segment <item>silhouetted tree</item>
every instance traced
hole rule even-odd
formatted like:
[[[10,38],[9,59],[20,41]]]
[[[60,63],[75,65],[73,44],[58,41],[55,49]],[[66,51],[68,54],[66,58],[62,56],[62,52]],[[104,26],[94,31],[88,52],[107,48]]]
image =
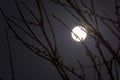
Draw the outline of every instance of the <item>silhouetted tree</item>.
[[[71,16],[80,22],[85,24],[81,24],[82,26],[86,28],[87,31],[86,32],[90,38],[92,38],[94,42],[94,49],[96,49],[97,50],[99,55],[96,56],[92,51],[87,45],[85,42],[82,41],[79,43],[85,47],[86,57],[87,55],[90,59],[92,63],[91,65],[87,66],[82,65],[79,60],[76,60],[77,63],[82,72],[81,74],[78,73],[74,67],[74,65],[68,66],[65,64],[60,55],[60,52],[58,51],[59,47],[57,46],[54,29],[50,18],[46,9],[42,0],[36,0],[36,4],[38,9],[40,18],[36,17],[36,16],[30,8],[23,2],[19,3],[21,4],[28,10],[31,15],[36,21],[36,23],[29,21],[25,18],[24,14],[20,7],[20,6],[17,1],[18,0],[15,0],[15,2],[16,6],[21,18],[18,18],[14,16],[8,17],[10,16],[6,16],[1,7],[0,9],[2,14],[9,27],[16,37],[16,39],[23,43],[24,45],[25,46],[35,54],[48,61],[54,65],[54,66],[62,78],[64,80],[70,80],[70,76],[68,75],[68,71],[69,72],[77,77],[78,79],[83,80],[87,80],[86,75],[85,68],[94,69],[93,72],[98,75],[93,75],[94,78],[95,76],[95,80],[97,79],[100,80],[104,80],[103,75],[103,71],[101,70],[101,66],[105,67],[105,69],[108,74],[110,78],[110,80],[119,80],[119,76],[120,58],[119,54],[120,52],[120,12],[119,14],[120,5],[118,4],[120,1],[118,0],[114,0],[115,4],[115,13],[114,17],[116,17],[116,19],[111,18],[109,14],[105,12],[104,11],[105,16],[100,15],[96,13],[96,10],[94,5],[93,0],[90,0],[91,7],[87,7],[89,6],[82,0],[78,3],[78,0],[48,0],[50,1],[57,5],[59,5],[65,9]],[[104,35],[102,33],[99,27],[100,26],[100,22],[101,23],[106,27],[110,30],[109,31],[113,34],[116,39],[116,40],[118,43],[116,49],[114,49],[110,41],[106,39]],[[42,42],[31,28],[32,25],[37,26],[38,26],[42,33],[48,45],[48,47]],[[20,34],[16,31],[15,27],[23,31],[23,33],[30,37],[31,40],[39,44],[39,47],[33,44],[28,42],[28,41],[23,39]],[[68,26],[64,21],[54,14],[52,14],[52,17],[57,21],[58,21],[66,28],[71,32],[71,30]],[[51,37],[47,36],[49,35],[46,31],[45,26],[46,23],[49,24],[50,31],[52,36],[52,40],[51,41]],[[108,52],[108,54],[112,56],[111,59],[106,58],[104,54],[104,50],[105,48]],[[19,26],[21,25],[15,21],[19,21],[25,24],[25,28],[21,26]],[[47,22],[45,21],[46,19],[47,21]],[[12,25],[13,23],[14,25],[14,26]],[[26,27],[27,29],[27,30],[25,29]],[[42,50],[41,48],[42,46]]]

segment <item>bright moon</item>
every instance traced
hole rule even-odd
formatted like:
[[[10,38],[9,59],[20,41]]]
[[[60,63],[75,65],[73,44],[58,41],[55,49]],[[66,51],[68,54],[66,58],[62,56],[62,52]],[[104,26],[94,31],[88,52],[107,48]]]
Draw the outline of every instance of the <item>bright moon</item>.
[[[71,34],[72,38],[76,41],[78,42],[83,41],[85,40],[87,36],[86,29],[84,27],[80,26],[77,26],[73,28]]]

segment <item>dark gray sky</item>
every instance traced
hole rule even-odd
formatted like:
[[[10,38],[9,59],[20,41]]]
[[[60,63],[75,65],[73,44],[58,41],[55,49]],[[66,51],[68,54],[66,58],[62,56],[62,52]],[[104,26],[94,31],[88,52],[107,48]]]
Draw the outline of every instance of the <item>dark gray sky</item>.
[[[49,63],[46,60],[42,59],[39,57],[30,52],[27,48],[23,46],[21,42],[17,41],[13,36],[14,36],[12,32],[8,29],[9,37],[13,59],[13,63],[15,75],[16,80],[61,80],[61,78],[58,74],[54,67]],[[90,63],[88,58],[86,57],[83,46],[76,42],[71,38],[71,34],[69,30],[68,30],[62,25],[58,22],[51,18],[52,19],[52,23],[54,27],[56,38],[58,46],[58,50],[60,51],[60,54],[65,62],[69,65],[76,65],[76,59],[79,59],[84,65],[88,65]],[[0,12],[0,78],[2,78],[4,80],[12,80],[11,77],[11,70],[9,60],[9,54],[6,39],[5,33],[4,31],[7,26]],[[60,6],[52,4],[53,3],[48,2],[48,0],[42,0],[45,5],[47,10],[49,14],[54,14],[61,18],[71,29],[77,24],[74,23],[78,23],[78,24],[80,23],[73,18],[64,10]],[[103,15],[101,12],[104,10],[105,11],[109,14],[112,15],[114,11],[113,5],[113,0],[94,0],[95,5],[96,7],[97,13]],[[19,15],[15,6],[14,0],[0,0],[0,4],[4,10],[8,17],[9,16],[15,16],[17,17]],[[106,38],[110,40],[112,42],[113,42],[113,46],[116,47],[117,42],[114,42],[113,41],[115,40],[114,37],[110,36],[111,37],[107,36],[111,34],[111,32],[110,34],[107,28],[106,28],[101,24],[100,28]],[[39,16],[35,1],[36,0],[25,0],[25,1],[33,11],[35,14]],[[85,41],[85,42],[89,47],[89,48],[93,49],[94,43],[92,39],[88,37],[87,38]],[[23,9],[27,19],[30,20],[32,19],[25,9]],[[26,39],[29,41],[30,41],[24,34],[20,34]],[[86,4],[90,5],[89,4],[88,0],[85,0]],[[74,77],[71,76],[71,80],[74,80]],[[34,30],[38,33],[39,33],[39,30]],[[109,55],[105,54],[107,57],[111,57]],[[21,1],[23,0],[18,0],[18,2]],[[94,52],[96,53],[97,52],[93,50],[93,52]]]

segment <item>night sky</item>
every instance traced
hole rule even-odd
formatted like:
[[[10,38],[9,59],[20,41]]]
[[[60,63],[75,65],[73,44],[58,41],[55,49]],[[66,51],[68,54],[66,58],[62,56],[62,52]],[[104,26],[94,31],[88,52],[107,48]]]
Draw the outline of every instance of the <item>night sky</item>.
[[[11,70],[10,65],[10,63],[9,58],[10,60],[9,53],[6,38],[5,32],[5,28],[7,29],[10,43],[13,61],[13,66],[15,74],[15,79],[18,80],[62,80],[62,79],[56,70],[54,67],[52,67],[54,66],[44,59],[34,54],[29,50],[19,41],[15,39],[14,34],[10,31],[12,30],[8,29],[7,25],[3,17],[0,12],[0,78],[2,78],[4,80],[12,80]],[[47,11],[50,16],[51,21],[55,32],[56,39],[58,47],[58,51],[60,52],[61,57],[67,65],[72,65],[76,66],[76,60],[79,59],[83,65],[88,65],[90,64],[90,60],[89,59],[86,55],[84,47],[79,43],[73,40],[71,36],[71,32],[64,27],[63,26],[63,25],[54,19],[51,15],[51,14],[55,14],[57,16],[66,23],[69,27],[71,29],[78,24],[80,24],[80,22],[75,19],[66,11],[61,7],[60,6],[53,3],[49,2],[49,0],[41,0],[45,6],[45,7]],[[103,15],[103,11],[106,11],[112,17],[113,14],[114,16],[114,0],[93,0],[95,4],[96,8],[96,12],[101,15]],[[20,17],[20,16],[16,7],[15,4],[14,0],[0,0],[0,5],[3,9],[4,11],[7,16],[11,16]],[[100,25],[100,29],[106,39],[110,40],[110,41],[115,49],[117,46],[115,45],[119,43],[117,41],[116,43],[114,36],[109,32],[107,28],[105,28],[103,24],[98,24]],[[30,7],[35,14],[36,16],[37,14],[39,18],[39,13],[37,8],[35,0],[17,0],[18,2],[23,1]],[[98,55],[96,50],[94,50],[94,41],[89,37],[87,37],[85,41],[84,41],[91,50],[93,50],[93,53],[95,53],[95,55]],[[32,21],[36,21],[30,15],[30,13],[20,4],[21,7],[27,20]],[[42,33],[34,26],[33,25],[33,29],[37,36],[41,36],[39,37],[45,44],[43,37],[44,36],[39,35]],[[32,43],[28,36],[27,38],[22,32],[18,31],[23,37],[26,40]],[[89,0],[85,0],[85,2],[89,7],[90,3],[87,1]],[[111,56],[109,55],[107,55],[107,51],[105,51],[106,53],[106,57],[111,58]],[[46,32],[47,30],[48,34],[50,33],[48,27],[46,27]],[[73,75],[72,77],[71,75],[71,80],[75,80]],[[92,71],[90,70],[88,70],[88,73]],[[88,75],[88,77],[89,79],[91,75]],[[49,39],[51,36],[52,35],[49,35]],[[38,44],[34,43],[33,44],[37,45]],[[46,26],[49,24],[45,24]],[[110,35],[112,36],[107,36]]]

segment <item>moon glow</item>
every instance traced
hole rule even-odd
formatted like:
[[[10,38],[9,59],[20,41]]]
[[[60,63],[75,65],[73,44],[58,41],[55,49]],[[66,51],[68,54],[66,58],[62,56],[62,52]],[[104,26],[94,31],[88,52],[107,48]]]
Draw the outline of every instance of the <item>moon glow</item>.
[[[77,26],[73,28],[71,34],[72,38],[76,41],[78,42],[83,41],[85,40],[87,36],[86,29],[84,27],[80,26]]]

